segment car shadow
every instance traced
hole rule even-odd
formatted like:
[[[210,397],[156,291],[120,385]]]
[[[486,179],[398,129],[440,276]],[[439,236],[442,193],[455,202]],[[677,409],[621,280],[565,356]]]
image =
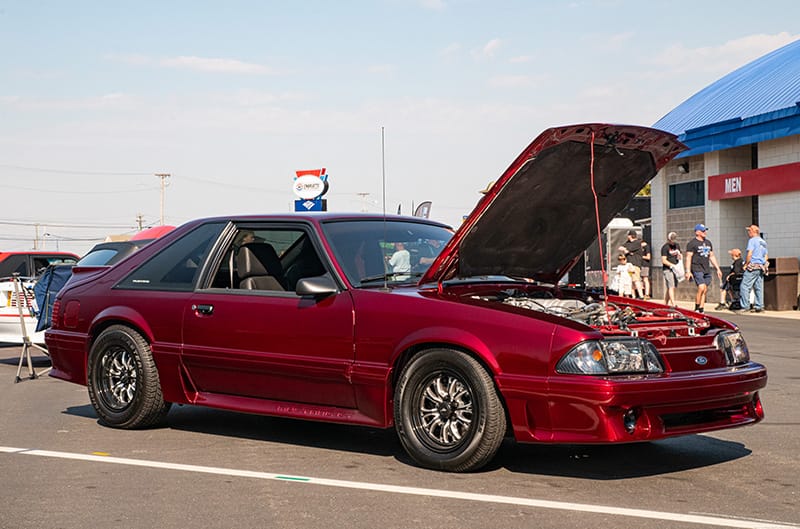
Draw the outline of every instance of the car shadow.
[[[721,464],[748,456],[752,452],[741,443],[719,439],[706,435],[688,435],[653,442],[616,445],[534,445],[517,443],[511,439],[506,439],[494,460],[477,473],[490,472],[504,469],[510,472],[546,476],[569,477],[596,480],[616,480],[673,474],[683,471]],[[403,449],[393,429],[383,429],[255,415],[193,406],[173,406],[164,423],[160,426],[176,430],[252,440],[289,444],[308,447],[392,457],[402,464],[415,465]],[[63,413],[98,420],[94,410],[89,404],[67,408]]]
[[[537,445],[505,443],[489,468],[504,468],[512,472],[530,474],[600,480],[618,480],[670,474],[730,462],[747,456],[752,453],[742,443],[718,439],[710,436],[697,434],[643,443],[604,445]]]
[[[393,429],[378,429],[366,427],[264,416],[191,406],[173,406],[166,420],[166,426],[173,429],[273,442],[383,456],[391,456],[404,453],[395,434]]]
[[[358,426],[298,420],[276,417],[255,415],[203,407],[173,405],[165,421],[152,429],[167,428],[175,430],[261,441],[291,444],[303,446],[384,456],[395,456],[404,463],[411,463],[403,451],[393,429],[385,430]],[[88,404],[79,406],[68,407],[63,413],[70,415],[99,420],[92,406]]]
[[[94,409],[90,403],[85,405],[77,406],[71,406],[66,408],[62,413],[79,417],[94,419],[97,419],[97,415]]]

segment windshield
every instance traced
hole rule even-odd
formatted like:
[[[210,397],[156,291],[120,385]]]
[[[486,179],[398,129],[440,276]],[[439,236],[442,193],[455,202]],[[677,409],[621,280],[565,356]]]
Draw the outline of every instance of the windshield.
[[[119,250],[115,248],[103,248],[101,249],[93,250],[80,259],[77,264],[81,266],[99,266],[108,264],[117,254]]]
[[[385,281],[391,284],[418,281],[439,254],[443,246],[454,235],[451,229],[421,222],[392,220],[349,220],[327,222],[323,224],[323,231],[333,250],[335,257],[343,269],[349,282],[356,287],[381,287]]]

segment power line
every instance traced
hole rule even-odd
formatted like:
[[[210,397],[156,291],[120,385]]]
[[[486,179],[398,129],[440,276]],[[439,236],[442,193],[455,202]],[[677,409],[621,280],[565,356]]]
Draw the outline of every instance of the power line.
[[[37,222],[30,222],[12,221],[0,220],[0,225],[22,226],[31,227],[41,226],[65,228],[90,229],[104,228],[125,229],[135,229],[135,227],[128,224],[123,225],[121,224],[68,224],[56,222],[49,222],[45,221]]]
[[[38,168],[14,165],[6,164],[0,164],[0,167],[29,171],[65,174],[85,175],[116,176],[148,176],[153,173],[145,172],[129,172],[83,171],[59,169],[42,168]]]
[[[104,194],[109,195],[124,194],[140,192],[150,192],[159,189],[155,187],[110,191],[71,191],[48,189],[17,186],[9,185],[4,185],[5,188],[42,193],[71,194],[81,194],[79,195],[95,194],[100,195]]]

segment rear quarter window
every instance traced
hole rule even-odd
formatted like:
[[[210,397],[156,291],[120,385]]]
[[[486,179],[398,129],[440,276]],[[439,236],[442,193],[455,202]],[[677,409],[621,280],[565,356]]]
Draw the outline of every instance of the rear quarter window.
[[[211,249],[216,241],[225,225],[224,223],[203,224],[171,244],[142,264],[117,284],[116,288],[143,290],[189,291],[193,290],[203,266]]]

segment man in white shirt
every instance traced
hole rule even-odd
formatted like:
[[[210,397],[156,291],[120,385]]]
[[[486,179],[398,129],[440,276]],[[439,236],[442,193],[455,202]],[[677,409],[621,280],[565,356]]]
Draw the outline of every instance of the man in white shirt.
[[[389,260],[388,263],[393,273],[411,273],[410,254],[405,248],[404,243],[400,242],[395,242],[395,251]]]

